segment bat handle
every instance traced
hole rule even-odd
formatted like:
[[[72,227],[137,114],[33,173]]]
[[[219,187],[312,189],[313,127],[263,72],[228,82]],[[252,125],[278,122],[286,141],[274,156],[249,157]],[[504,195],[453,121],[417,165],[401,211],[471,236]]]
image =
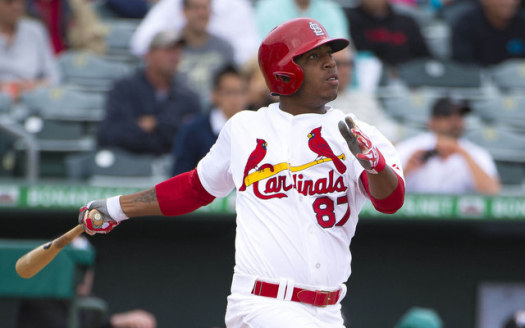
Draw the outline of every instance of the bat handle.
[[[98,228],[99,227],[103,224],[104,220],[104,218],[102,214],[97,210],[95,209],[93,209],[88,212],[88,218],[89,216],[92,220],[93,226]]]

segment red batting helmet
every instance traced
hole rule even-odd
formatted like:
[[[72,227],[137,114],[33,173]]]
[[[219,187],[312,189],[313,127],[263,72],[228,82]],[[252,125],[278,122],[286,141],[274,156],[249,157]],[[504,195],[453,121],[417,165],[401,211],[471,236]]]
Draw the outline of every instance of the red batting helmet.
[[[263,41],[259,49],[258,56],[259,64],[272,95],[290,95],[296,92],[303,82],[303,72],[301,67],[294,62],[294,58],[324,44],[330,45],[334,53],[348,46],[349,41],[342,38],[329,38],[325,29],[319,22],[311,18],[298,18],[286,22],[273,29],[266,37]]]

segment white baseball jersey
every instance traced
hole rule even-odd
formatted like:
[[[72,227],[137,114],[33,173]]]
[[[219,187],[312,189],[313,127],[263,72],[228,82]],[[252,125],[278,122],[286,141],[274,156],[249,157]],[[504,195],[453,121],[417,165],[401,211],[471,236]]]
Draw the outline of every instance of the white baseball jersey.
[[[279,109],[277,102],[256,112],[245,111],[237,114],[227,122],[209,153],[199,162],[197,169],[203,187],[211,194],[217,197],[225,197],[236,187],[237,191],[236,205],[237,219],[236,250],[236,272],[278,280],[280,278],[292,279],[298,283],[316,286],[338,287],[347,280],[351,272],[351,255],[349,246],[355,231],[359,213],[367,197],[359,179],[363,168],[351,153],[337,126],[339,121],[344,119],[344,114],[340,110],[330,109],[324,114],[305,114],[294,116]],[[388,165],[400,167],[399,160],[391,143],[375,128],[363,122],[355,120],[362,130],[382,152]]]

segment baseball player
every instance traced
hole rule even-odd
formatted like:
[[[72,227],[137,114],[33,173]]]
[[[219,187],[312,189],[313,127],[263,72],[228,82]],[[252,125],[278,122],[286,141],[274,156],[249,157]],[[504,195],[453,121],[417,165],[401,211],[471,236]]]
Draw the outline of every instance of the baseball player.
[[[404,198],[404,182],[394,147],[378,130],[352,116],[345,117],[342,112],[324,105],[336,98],[338,86],[337,69],[331,54],[348,46],[349,40],[330,38],[319,22],[309,18],[298,18],[279,25],[264,39],[259,49],[259,63],[271,93],[280,96],[280,102],[254,111],[243,111],[232,117],[223,128],[215,144],[194,170],[176,176],[142,192],[93,201],[82,208],[79,218],[88,234],[107,233],[121,222],[131,217],[150,215],[174,216],[190,212],[213,201],[217,197],[227,196],[235,187],[237,191],[236,204],[237,219],[235,269],[226,314],[226,327],[344,327],[340,303],[346,292],[345,284],[351,272],[350,242],[355,232],[360,210],[368,198],[380,212],[393,213],[402,206]],[[94,207],[104,214],[104,224],[96,229],[86,213]]]

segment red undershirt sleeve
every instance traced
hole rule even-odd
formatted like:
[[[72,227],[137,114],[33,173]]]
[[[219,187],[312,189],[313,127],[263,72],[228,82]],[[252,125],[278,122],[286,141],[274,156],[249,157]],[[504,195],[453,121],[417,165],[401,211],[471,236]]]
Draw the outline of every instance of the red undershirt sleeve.
[[[403,180],[400,176],[396,174],[398,180],[398,184],[396,188],[390,195],[383,199],[377,199],[373,197],[370,193],[369,188],[369,183],[366,171],[364,171],[360,176],[361,181],[375,209],[382,213],[388,214],[392,214],[401,208],[404,202],[405,189],[405,185]]]
[[[208,193],[202,185],[198,176],[197,169],[193,169],[193,170],[180,174],[156,185],[155,188],[158,202],[162,213],[166,216],[175,216],[189,213],[212,202],[215,198],[214,196]]]

